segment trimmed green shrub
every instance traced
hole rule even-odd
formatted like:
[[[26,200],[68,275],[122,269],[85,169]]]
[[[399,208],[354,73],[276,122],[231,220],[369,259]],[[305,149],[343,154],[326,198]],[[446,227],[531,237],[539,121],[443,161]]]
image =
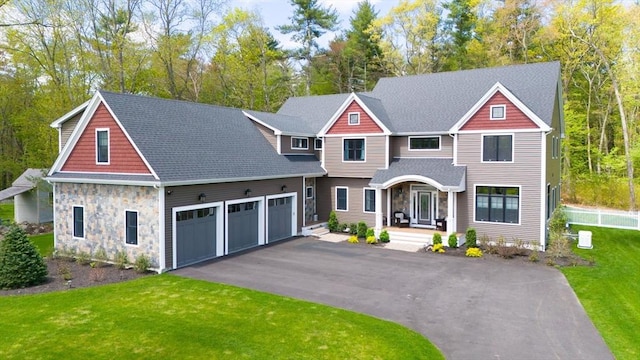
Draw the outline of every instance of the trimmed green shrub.
[[[456,235],[452,233],[452,234],[449,235],[448,240],[448,246],[451,248],[457,248],[457,246],[458,240]]]
[[[375,232],[373,228],[368,228],[366,232],[366,236],[367,238],[371,236],[374,236],[375,238]]]
[[[350,243],[359,243],[359,240],[357,236],[353,235],[349,237],[347,241]]]
[[[336,215],[335,211],[331,211],[329,215],[328,224],[328,228],[330,232],[337,232],[339,229],[339,222]]]
[[[341,232],[345,232],[348,226],[348,224],[344,223],[340,223],[338,226],[338,231]]]
[[[357,224],[357,234],[358,238],[366,238],[367,232],[368,227],[365,222],[361,221]]]
[[[349,226],[349,234],[352,235],[357,235],[358,233],[358,225],[355,223],[350,223]]]
[[[377,241],[374,235],[370,235],[372,236],[367,236],[366,239],[366,243],[369,244],[373,244],[377,243]]]
[[[148,269],[151,267],[151,263],[150,258],[143,254],[136,256],[133,266],[136,272],[141,273],[145,273],[150,270]]]
[[[440,233],[434,233],[432,238],[433,242],[434,245],[438,244],[442,244],[442,237]]]
[[[119,269],[125,269],[129,262],[128,257],[126,251],[116,251],[114,259],[116,267]]]
[[[47,273],[47,267],[42,257],[39,253],[36,247],[28,238],[26,233],[18,226],[12,225],[5,236],[4,240],[0,241],[0,288],[11,288],[9,289],[32,286],[43,283],[46,279]]]
[[[477,247],[476,241],[477,237],[476,230],[473,228],[469,228],[466,230],[465,239],[465,244],[467,248],[473,248]]]
[[[389,234],[388,234],[387,230],[382,230],[379,236],[379,238],[380,242],[384,243],[388,243],[390,240]]]

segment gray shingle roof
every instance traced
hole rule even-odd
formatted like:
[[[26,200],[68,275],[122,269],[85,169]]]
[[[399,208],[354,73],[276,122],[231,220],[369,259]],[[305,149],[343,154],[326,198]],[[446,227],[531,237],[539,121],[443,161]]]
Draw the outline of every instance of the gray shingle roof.
[[[370,95],[380,99],[393,124],[396,133],[431,132],[446,132],[468,112],[497,81],[503,85],[547,124],[551,124],[558,81],[560,74],[560,62],[550,62],[492,68],[479,69],[380,79]]]
[[[276,152],[252,122],[241,112],[243,110],[196,103],[101,91],[100,93],[158,176],[162,182],[177,183],[182,182],[240,180],[306,175],[298,166]]]
[[[287,134],[301,134],[310,135],[315,134],[309,123],[299,116],[293,116],[249,110],[245,110],[246,113],[263,122]]]
[[[47,173],[48,169],[39,169],[29,168],[23,173],[13,182],[11,187],[4,189],[0,191],[0,201],[10,198],[30,190],[34,188],[38,185],[38,181]]]
[[[452,159],[440,158],[414,159],[400,158],[392,161],[388,169],[378,169],[370,182],[371,186],[381,185],[390,180],[400,176],[413,175],[423,176],[431,179],[441,185],[441,188],[453,188],[459,191],[465,191],[465,184],[466,166],[456,166],[452,164]]]
[[[277,112],[277,114],[293,116],[303,119],[310,129],[312,134],[318,133],[350,95],[351,94],[336,94],[332,95],[313,96],[303,97],[293,97],[288,99]]]
[[[368,94],[359,93],[355,95],[359,96],[358,97],[373,114],[392,132],[394,131],[393,123],[389,117],[383,104],[381,100],[377,98],[372,97]]]

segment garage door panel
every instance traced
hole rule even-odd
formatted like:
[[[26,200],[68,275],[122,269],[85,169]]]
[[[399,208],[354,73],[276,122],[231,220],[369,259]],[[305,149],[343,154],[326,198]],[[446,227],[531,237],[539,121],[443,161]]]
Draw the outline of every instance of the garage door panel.
[[[177,267],[183,266],[215,257],[216,255],[217,227],[216,208],[207,208],[204,209],[180,211],[176,215]]]
[[[288,238],[292,236],[292,197],[286,197],[284,198],[280,198],[270,199],[268,203],[268,241],[272,242]]]
[[[231,253],[257,246],[259,237],[259,205],[258,201],[246,202],[248,203],[234,204],[228,206],[228,219],[227,223],[228,229],[228,252]]]

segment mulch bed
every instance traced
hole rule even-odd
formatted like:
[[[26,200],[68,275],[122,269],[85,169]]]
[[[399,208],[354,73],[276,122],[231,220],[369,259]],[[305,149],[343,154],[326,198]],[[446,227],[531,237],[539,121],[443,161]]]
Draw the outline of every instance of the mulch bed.
[[[102,264],[99,266],[92,267],[88,264],[82,265],[71,259],[65,258],[53,258],[49,257],[45,259],[48,269],[48,274],[46,282],[36,286],[25,288],[6,290],[0,290],[0,296],[32,294],[43,293],[55,291],[63,291],[125,281],[147,276],[155,273],[149,272],[143,274],[139,273],[132,269],[126,269],[122,270],[111,264]]]

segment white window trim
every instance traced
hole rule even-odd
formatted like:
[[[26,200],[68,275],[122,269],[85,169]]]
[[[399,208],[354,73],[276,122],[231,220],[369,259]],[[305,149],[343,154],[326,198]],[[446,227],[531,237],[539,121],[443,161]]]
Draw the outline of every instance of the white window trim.
[[[86,239],[86,224],[85,207],[82,205],[72,205],[72,218],[71,216],[72,225],[71,229],[72,233],[72,238],[75,239],[82,239],[82,240]],[[82,225],[83,231],[83,236],[81,237],[76,236],[75,231],[75,208],[80,208],[82,209],[83,219]]]
[[[111,156],[110,151],[110,129],[108,128],[96,128],[95,131],[95,159],[96,165],[110,165]],[[98,159],[99,148],[98,145],[98,133],[104,131],[108,132],[107,133],[107,158],[108,158],[106,162],[99,162]]]
[[[342,141],[341,158],[342,162],[344,163],[348,163],[352,164],[357,163],[366,163],[367,161],[367,144],[366,137],[343,137]],[[344,144],[345,140],[361,140],[359,139],[363,140],[363,144],[364,158],[363,160],[345,160],[344,157]]]
[[[488,133],[481,135],[481,139],[480,146],[481,144],[480,159],[481,163],[490,164],[494,164],[515,163],[515,133]],[[507,136],[507,135],[512,137],[511,161],[484,161],[484,138],[488,136]]]
[[[308,150],[308,138],[304,137],[291,137],[291,149],[294,150]],[[306,140],[307,147],[294,147],[294,140]]]
[[[314,187],[312,186],[306,186],[305,189],[305,198],[308,199],[313,199],[314,197]],[[311,196],[307,195],[309,194],[309,190],[311,190]]]
[[[349,112],[348,115],[347,120],[347,124],[350,126],[359,125],[360,123],[360,112]],[[356,123],[352,123],[351,120],[351,115],[357,115],[357,121]]]
[[[490,108],[490,120],[506,120],[506,105],[502,104],[504,105],[491,105]],[[501,117],[494,117],[493,114],[493,109],[495,108],[502,108],[503,112],[503,116]]]
[[[436,136],[410,136],[409,135],[407,144],[408,146],[408,151],[420,151],[418,152],[427,151],[441,151],[442,147],[442,139],[440,135]],[[411,146],[411,140],[415,138],[438,138],[438,148],[436,149],[412,149]]]
[[[208,208],[216,208],[216,239],[223,239],[220,241],[216,240],[216,257],[224,255],[224,248],[225,244],[224,237],[224,229],[226,225],[224,221],[223,212],[227,208],[223,206],[224,202],[213,202],[211,203],[207,203],[192,205],[177,207],[172,208],[172,259],[173,269],[177,268],[177,225],[176,216],[178,212]]]
[[[349,210],[349,188],[344,186],[336,186],[335,189],[335,211],[344,212],[348,212]],[[345,189],[346,193],[346,209],[338,209],[338,190],[340,189]]]
[[[138,247],[140,242],[139,233],[139,224],[140,216],[139,211],[130,209],[125,209],[124,214],[124,242],[125,246],[127,246]],[[127,219],[127,212],[136,213],[136,242],[137,243],[133,244],[127,242],[127,226],[128,228]]]
[[[314,141],[314,150],[323,150],[323,148],[324,142],[322,138],[315,138]],[[319,140],[321,147],[317,147],[317,143]]]
[[[473,184],[473,223],[490,224],[496,225],[519,226],[522,224],[522,208],[523,200],[522,185],[487,184]],[[476,220],[476,214],[477,206],[476,202],[477,198],[477,187],[497,187],[514,188],[518,188],[519,193],[518,200],[518,223],[497,222],[487,221],[480,221]]]
[[[374,188],[366,187],[364,188],[363,189],[363,203],[362,209],[363,207],[363,213],[372,214],[372,213],[375,214],[375,210],[376,206],[375,202],[376,200],[376,192],[375,194],[376,189]],[[373,191],[374,209],[373,211],[366,211],[366,194],[367,190]]]

